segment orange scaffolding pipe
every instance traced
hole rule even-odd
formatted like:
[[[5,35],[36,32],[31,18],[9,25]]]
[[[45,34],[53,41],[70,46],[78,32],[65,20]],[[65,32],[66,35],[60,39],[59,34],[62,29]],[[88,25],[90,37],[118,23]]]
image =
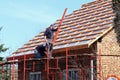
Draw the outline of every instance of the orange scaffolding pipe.
[[[48,54],[47,54],[47,63],[46,63],[46,69],[47,69],[47,80],[49,80],[49,59],[48,59]],[[47,52],[48,53],[48,52]]]
[[[62,72],[60,72],[60,80],[62,80]]]
[[[24,79],[22,80],[26,80],[26,55],[24,53],[24,76],[23,74]]]
[[[99,74],[100,80],[103,80],[101,79],[102,77],[102,71],[101,58],[101,49],[99,49],[99,57],[98,55],[99,63]]]
[[[80,66],[79,74],[80,72],[79,79],[80,80],[82,80],[81,74],[82,76],[82,70]]]
[[[57,69],[59,65],[58,64],[58,58],[56,58],[56,67]]]
[[[14,73],[16,72],[14,71],[14,56],[13,56],[13,62],[12,62],[12,80],[14,80]],[[14,54],[13,54],[14,55]]]
[[[35,64],[35,61],[33,61],[32,65],[33,64],[32,70],[34,73],[35,69],[35,66],[34,68]]]
[[[54,42],[55,44],[58,34],[58,33],[62,24],[62,22],[64,18],[67,11],[67,7],[64,11],[63,15],[60,21],[58,26],[58,30],[57,30],[54,38]]]
[[[68,80],[68,48],[66,48],[66,80]]]

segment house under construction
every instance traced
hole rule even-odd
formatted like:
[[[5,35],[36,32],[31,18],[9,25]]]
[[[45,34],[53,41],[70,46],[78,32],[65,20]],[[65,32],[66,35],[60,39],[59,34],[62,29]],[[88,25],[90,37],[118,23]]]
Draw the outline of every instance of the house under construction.
[[[43,37],[44,32],[41,32],[27,43],[25,44],[10,56],[7,58],[7,62],[1,63],[1,74],[10,74],[11,76],[10,80],[120,80],[120,35],[119,18],[120,6],[119,2],[114,2],[111,0],[98,0],[85,4],[83,4],[81,8],[72,12],[71,14],[65,16],[63,20],[59,19],[54,23],[54,26],[58,26],[61,23],[59,31],[54,45],[53,56],[54,58],[50,59],[46,58],[47,57],[37,59],[39,58],[34,58],[34,51],[35,47],[41,44],[45,43],[44,36]]]

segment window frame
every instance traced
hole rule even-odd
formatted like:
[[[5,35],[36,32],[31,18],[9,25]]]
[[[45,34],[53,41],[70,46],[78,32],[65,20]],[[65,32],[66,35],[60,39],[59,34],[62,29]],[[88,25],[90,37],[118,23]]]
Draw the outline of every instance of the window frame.
[[[76,68],[72,69],[69,69],[68,72],[68,76],[71,75],[68,80],[74,80],[72,79],[76,80],[80,80],[78,79],[80,78],[78,74],[79,74],[79,69],[74,69]],[[66,80],[66,70],[63,70],[63,80]],[[75,73],[76,72],[76,74],[72,74]],[[65,75],[64,76],[64,74],[65,74]]]
[[[30,80],[38,80],[42,80],[41,72],[30,72],[29,77],[30,75]],[[39,78],[38,76],[39,74]],[[32,77],[33,75],[33,79]],[[37,79],[35,79],[35,78],[36,78]]]

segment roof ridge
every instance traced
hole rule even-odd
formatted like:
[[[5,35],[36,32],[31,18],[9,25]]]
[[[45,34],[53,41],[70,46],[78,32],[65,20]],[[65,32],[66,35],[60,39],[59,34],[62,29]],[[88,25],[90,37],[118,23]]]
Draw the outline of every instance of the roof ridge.
[[[82,8],[90,5],[94,5],[95,3],[108,1],[113,1],[111,0],[97,0],[90,2],[82,5]]]
[[[95,0],[98,1],[113,1],[111,0]]]

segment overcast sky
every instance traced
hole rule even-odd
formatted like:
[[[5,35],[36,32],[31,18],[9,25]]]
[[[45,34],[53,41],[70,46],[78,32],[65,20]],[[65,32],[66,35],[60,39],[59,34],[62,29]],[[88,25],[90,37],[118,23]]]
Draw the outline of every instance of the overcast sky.
[[[67,13],[68,14],[72,13],[73,11],[78,9],[81,8],[81,5],[86,3],[94,1],[95,0],[0,0],[0,26],[3,26],[3,28],[1,32],[0,33],[0,43],[4,43],[7,48],[8,46],[9,50],[6,52],[1,54],[0,56],[8,56],[13,52],[15,51],[30,40],[36,35],[38,34],[51,24],[55,22],[57,19],[61,18],[62,15],[65,8],[68,8]]]

